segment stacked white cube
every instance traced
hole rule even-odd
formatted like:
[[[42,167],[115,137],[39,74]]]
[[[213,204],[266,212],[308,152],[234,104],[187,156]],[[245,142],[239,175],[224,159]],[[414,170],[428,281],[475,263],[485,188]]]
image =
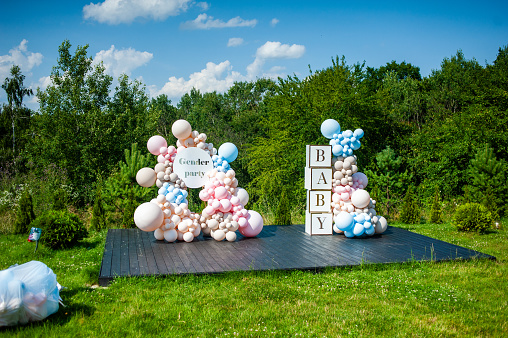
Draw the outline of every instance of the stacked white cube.
[[[307,201],[305,231],[311,235],[333,235],[333,215],[331,205],[333,191],[332,190],[332,147],[329,145],[306,145],[305,187],[307,190]]]

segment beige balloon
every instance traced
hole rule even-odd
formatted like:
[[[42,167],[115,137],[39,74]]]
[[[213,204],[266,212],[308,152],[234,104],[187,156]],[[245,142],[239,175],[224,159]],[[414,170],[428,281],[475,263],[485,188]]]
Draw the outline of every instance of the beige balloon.
[[[145,167],[146,168],[142,168],[137,172],[136,176],[136,180],[139,185],[143,187],[149,187],[153,186],[156,182],[157,176],[156,172],[151,168]]]

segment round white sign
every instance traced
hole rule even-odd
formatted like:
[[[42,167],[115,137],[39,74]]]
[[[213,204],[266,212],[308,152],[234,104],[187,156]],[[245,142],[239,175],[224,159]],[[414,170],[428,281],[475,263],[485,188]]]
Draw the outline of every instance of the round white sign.
[[[208,179],[208,178],[205,174],[209,171],[213,170],[213,162],[209,154],[203,150],[196,147],[189,147],[178,151],[173,163],[173,170],[178,176],[178,177],[184,181],[187,187],[192,188],[199,188],[205,185]]]

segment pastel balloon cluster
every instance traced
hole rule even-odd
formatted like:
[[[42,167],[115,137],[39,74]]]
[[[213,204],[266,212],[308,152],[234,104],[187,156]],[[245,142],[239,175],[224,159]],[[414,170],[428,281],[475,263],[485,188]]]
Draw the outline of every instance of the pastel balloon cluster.
[[[356,129],[353,133],[350,129],[341,133],[339,123],[332,118],[323,122],[321,126],[321,131],[324,137],[331,139],[330,143],[334,157],[332,163],[333,164],[332,171],[333,175],[332,182],[332,200],[331,204],[334,215],[334,231],[343,233],[348,237],[367,235],[371,235],[384,232],[387,226],[386,218],[377,216],[375,208],[376,201],[371,198],[369,192],[365,189],[368,184],[368,177],[363,173],[358,171],[357,158],[352,151],[359,149],[361,145],[359,139],[365,135],[362,129]]]
[[[361,146],[360,140],[364,135],[363,129],[357,129],[354,131],[348,130],[341,132],[340,124],[336,120],[328,119],[323,122],[321,126],[321,131],[323,135],[331,141],[329,143],[332,147],[332,152],[334,156],[340,156],[345,157],[353,155],[353,150],[358,150]]]
[[[259,213],[243,208],[249,202],[249,196],[246,190],[239,187],[235,172],[229,164],[237,158],[238,150],[233,143],[225,143],[219,147],[218,156],[213,144],[205,143],[207,136],[194,131],[186,120],[177,120],[172,127],[173,135],[178,139],[176,148],[172,146],[168,147],[165,139],[161,136],[152,136],[147,143],[147,148],[152,154],[157,156],[157,164],[154,169],[148,168],[142,168],[136,176],[137,182],[144,187],[149,187],[156,184],[159,189],[157,198],[149,202],[141,204],[134,213],[135,224],[143,231],[154,231],[155,239],[173,242],[177,240],[190,242],[202,233],[213,238],[218,241],[226,240],[235,242],[237,229],[244,237],[253,237],[258,235],[263,227],[263,220]],[[214,163],[214,169],[204,174],[208,179],[199,194],[200,199],[208,204],[201,213],[191,212],[188,208],[188,189],[183,179],[179,178],[177,173],[173,172],[173,166],[174,160],[179,151],[190,147],[196,147],[202,149],[208,154]]]
[[[385,217],[371,216],[367,213],[361,213],[353,212],[351,213],[342,211],[334,217],[334,224],[333,228],[336,233],[344,233],[345,236],[349,238],[362,236],[364,234],[369,236],[386,232],[387,224]]]
[[[249,202],[249,196],[246,190],[238,187],[238,182],[235,176],[234,170],[229,170],[225,173],[216,168],[207,174],[209,179],[199,194],[201,200],[207,202],[207,205],[201,214],[207,219],[207,228],[202,229],[204,234],[208,234],[219,241],[225,238],[230,241],[236,240],[236,234],[234,233],[237,229],[243,236],[252,237],[253,232],[257,235],[262,229],[262,217],[252,218],[251,215],[256,212],[247,210],[243,207]],[[257,222],[261,219],[261,223]]]

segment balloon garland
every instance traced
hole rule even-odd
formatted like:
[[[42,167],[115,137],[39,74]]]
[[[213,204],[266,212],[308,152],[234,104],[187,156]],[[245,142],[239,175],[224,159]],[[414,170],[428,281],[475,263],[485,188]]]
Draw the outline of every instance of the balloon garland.
[[[334,215],[334,221],[333,230],[338,233],[342,233],[347,237],[352,237],[366,235],[372,236],[376,233],[382,233],[386,231],[387,227],[387,222],[385,218],[377,215],[375,209],[376,201],[371,198],[369,193],[365,189],[368,183],[368,179],[366,175],[358,171],[356,155],[352,155],[354,151],[359,149],[361,145],[360,139],[365,135],[362,129],[341,131],[340,125],[336,120],[328,119],[323,122],[321,126],[321,131],[322,135],[329,139],[329,143],[332,147],[332,154],[335,156],[333,160],[332,199],[332,208]]]
[[[158,135],[152,136],[147,143],[148,151],[157,157],[157,163],[154,168],[142,168],[137,173],[136,180],[141,187],[150,187],[155,184],[159,189],[157,197],[151,201],[139,205],[134,214],[134,220],[137,227],[144,231],[154,231],[154,236],[158,240],[191,242],[202,233],[219,241],[235,241],[237,229],[244,237],[256,237],[263,229],[263,219],[259,213],[245,208],[250,198],[246,190],[239,187],[235,172],[230,165],[237,157],[239,149],[232,143],[223,143],[217,152],[212,143],[206,143],[207,135],[192,130],[190,123],[185,120],[176,120],[172,126],[172,133],[177,139],[176,147],[168,145],[165,139]],[[208,204],[200,213],[192,212],[188,207],[188,188],[197,188],[202,187],[198,197]]]

